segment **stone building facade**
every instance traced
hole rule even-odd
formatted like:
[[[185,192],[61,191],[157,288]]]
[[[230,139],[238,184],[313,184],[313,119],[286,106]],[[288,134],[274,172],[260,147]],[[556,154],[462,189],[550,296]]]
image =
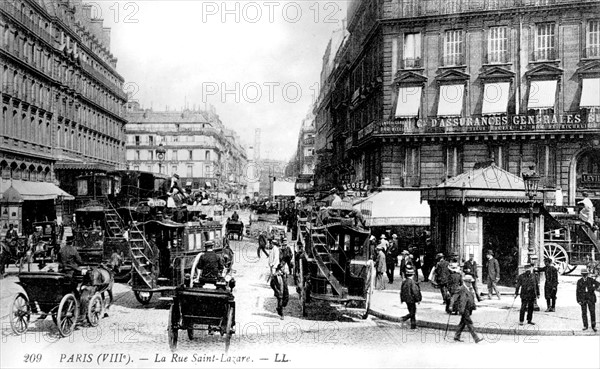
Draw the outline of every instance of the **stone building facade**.
[[[122,88],[124,79],[116,71],[117,58],[110,52],[110,29],[103,26],[103,20],[92,18],[92,6],[84,4],[79,0],[5,0],[0,3],[0,29],[2,33],[0,52],[2,99],[0,162],[2,174],[2,192],[12,185],[18,191],[21,182],[41,182],[59,185],[70,193],[75,194],[69,185],[77,175],[89,170],[105,171],[119,169],[124,161],[125,148],[124,133],[124,107],[126,96]],[[39,194],[58,202],[67,195]],[[52,214],[44,214],[43,218],[52,218]],[[27,211],[19,204],[19,211]],[[53,187],[41,186],[48,191]],[[13,220],[20,222],[18,214]]]

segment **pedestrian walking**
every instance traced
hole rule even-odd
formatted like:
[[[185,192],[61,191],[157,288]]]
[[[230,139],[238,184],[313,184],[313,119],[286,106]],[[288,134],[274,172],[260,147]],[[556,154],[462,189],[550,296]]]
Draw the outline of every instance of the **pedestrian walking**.
[[[410,253],[409,258],[412,254],[413,259],[414,269],[414,275],[413,277],[416,283],[419,281],[419,276],[418,278],[420,268],[422,271],[422,256],[418,247],[415,246],[410,249],[409,250]]]
[[[379,245],[383,247],[384,254],[386,252],[389,247],[389,242],[388,242],[385,234],[381,234],[380,239]]]
[[[284,319],[283,308],[286,307],[289,300],[289,292],[288,288],[285,274],[283,272],[281,264],[278,264],[275,269],[272,277],[270,283],[270,285],[274,292],[274,295],[277,300],[277,306],[276,310],[282,321]]]
[[[408,259],[409,252],[407,250],[403,250],[401,253],[400,262],[400,269],[399,267],[400,272],[400,276],[403,281],[406,277],[406,270]]]
[[[404,322],[410,319],[410,329],[416,329],[416,305],[420,303],[422,299],[422,295],[419,286],[410,276],[415,273],[413,268],[407,268],[406,273],[407,277],[402,283],[400,290],[400,296],[401,302],[406,303],[408,311],[408,314],[401,318],[403,322]]]
[[[463,272],[465,276],[470,275],[473,279],[472,286],[474,294],[478,302],[482,300],[478,291],[477,283],[478,275],[478,267],[477,263],[474,259],[474,255],[475,254],[471,253],[468,260],[464,263],[463,268]]]
[[[273,247],[272,248],[270,253],[269,254],[268,263],[270,270],[270,274],[272,277],[275,273],[276,268],[280,265],[280,245],[278,240],[277,239],[273,239],[271,243]]]
[[[266,250],[267,244],[268,242],[267,237],[264,232],[263,232],[259,235],[258,240],[257,256],[260,260],[261,255],[261,251],[262,251],[268,259],[269,254]]]
[[[463,281],[462,276],[460,273],[460,268],[458,262],[453,262],[449,264],[449,270],[450,272],[448,280],[448,290],[450,297],[446,304],[446,311],[449,315],[458,311],[455,303],[458,299],[458,296],[463,285]]]
[[[397,241],[394,233],[393,239],[388,248],[386,252],[386,272],[388,279],[388,283],[392,284],[394,280],[394,275],[396,262],[398,255]]]
[[[376,288],[380,290],[385,289],[385,285],[383,279],[383,275],[386,269],[386,258],[383,250],[383,246],[381,244],[376,247],[377,253],[377,258],[375,263],[376,269]]]
[[[581,307],[583,326],[584,331],[588,329],[587,309],[589,310],[592,330],[596,333],[596,323],[595,306],[596,300],[595,289],[600,288],[600,283],[591,278],[588,277],[589,273],[587,268],[583,268],[581,272],[582,277],[577,281],[576,294],[577,302]]]
[[[524,273],[520,274],[517,279],[517,283],[515,293],[515,298],[520,292],[521,300],[521,307],[519,317],[519,324],[524,325],[525,312],[527,312],[527,323],[532,325],[536,324],[532,321],[534,308],[534,302],[539,296],[539,292],[535,276],[532,272],[532,266],[529,264],[524,264],[525,269]]]
[[[492,250],[488,250],[487,255],[488,262],[487,265],[487,279],[488,295],[488,299],[491,299],[494,292],[497,296],[498,300],[501,300],[499,289],[498,291],[497,284],[500,279],[500,268],[498,260],[494,258],[494,254]]]
[[[483,339],[478,336],[474,329],[473,322],[471,316],[473,310],[476,310],[476,305],[474,301],[474,297],[470,290],[471,285],[475,279],[472,276],[468,275],[464,277],[464,283],[460,288],[457,301],[458,311],[461,316],[461,319],[457,330],[454,337],[454,341],[462,342],[461,335],[465,327],[467,328],[476,343],[480,343]]]
[[[546,312],[555,312],[558,281],[558,272],[557,268],[553,266],[550,258],[545,258],[544,260],[545,266],[541,268],[538,268],[538,272],[542,272],[545,274],[544,295],[547,304],[547,308]]]
[[[434,272],[434,286],[440,289],[441,294],[443,299],[443,303],[447,305],[450,298],[448,290],[448,283],[450,275],[449,264],[445,259],[443,253],[439,253],[435,256],[438,261],[435,267]]]

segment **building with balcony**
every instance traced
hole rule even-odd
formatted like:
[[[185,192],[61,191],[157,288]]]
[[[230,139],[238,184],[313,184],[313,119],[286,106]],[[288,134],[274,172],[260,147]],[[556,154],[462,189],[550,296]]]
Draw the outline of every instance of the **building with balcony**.
[[[145,171],[170,175],[177,173],[180,177],[180,183],[193,190],[202,190],[217,191],[233,198],[245,194],[246,180],[244,173],[247,161],[246,151],[241,144],[237,134],[224,126],[213,107],[208,110],[156,111],[149,109],[141,109],[137,103],[128,104],[126,132],[127,139],[126,154],[128,169]]]
[[[3,231],[7,223],[13,223],[21,230],[22,220],[63,219],[63,211],[70,212],[61,206],[55,206],[71,196],[57,188],[56,184],[72,195],[76,194],[74,177],[89,171],[105,171],[119,169],[125,159],[124,123],[124,107],[126,96],[122,89],[123,79],[116,70],[117,59],[110,51],[111,30],[103,26],[103,20],[92,18],[92,6],[83,4],[81,0],[6,0],[0,2],[0,27],[2,34],[0,51],[2,98],[2,116],[0,120],[0,169],[2,173],[0,193],[4,193],[10,186],[20,196],[12,197],[16,203],[11,203],[9,211],[2,211],[0,226]],[[35,205],[36,199],[50,202]]]
[[[361,181],[382,191],[412,192],[418,201],[420,189],[441,185],[444,181],[487,163],[494,163],[494,172],[504,171],[519,179],[527,168],[533,167],[542,177],[541,186],[557,189],[558,203],[574,207],[586,190],[596,207],[600,206],[600,127],[600,30],[600,1],[548,0],[354,0],[348,8],[348,38],[336,56],[338,67],[332,72],[330,98],[320,98],[316,115],[332,122],[331,155],[335,176],[332,184],[340,186],[344,183],[343,171],[353,173],[350,181]],[[498,224],[508,229],[526,232],[515,217],[508,223],[490,213],[480,218],[469,218],[471,212],[463,209],[464,222],[454,224],[434,235],[436,242],[447,250],[455,249],[464,238],[456,237],[462,227],[477,227],[480,237],[474,238],[479,253],[484,248],[496,247],[499,240],[488,237],[491,229],[501,234]],[[536,223],[536,243],[541,240],[540,223]],[[519,234],[519,242],[527,238]]]
[[[296,178],[296,184],[295,189],[298,194],[313,190],[314,181],[315,157],[315,129],[314,124],[315,118],[311,111],[303,120],[298,137],[296,150],[286,169],[286,176]]]

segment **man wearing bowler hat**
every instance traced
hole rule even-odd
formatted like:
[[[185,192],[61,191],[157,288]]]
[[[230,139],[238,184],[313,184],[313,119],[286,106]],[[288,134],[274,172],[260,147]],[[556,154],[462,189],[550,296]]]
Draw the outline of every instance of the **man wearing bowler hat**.
[[[474,255],[475,254],[471,253],[468,260],[464,263],[463,267],[463,271],[465,275],[470,275],[473,279],[472,285],[474,292],[475,296],[479,302],[482,300],[479,293],[477,288],[478,270],[478,265],[474,259]]]
[[[494,254],[492,250],[488,250],[487,255],[488,262],[487,265],[487,277],[488,295],[488,299],[491,299],[494,292],[497,296],[498,300],[501,300],[499,289],[498,291],[497,284],[500,279],[500,268],[498,260],[494,258]]]
[[[456,333],[453,340],[461,342],[461,334],[465,327],[469,330],[475,342],[478,343],[484,339],[479,337],[475,331],[473,326],[473,322],[471,318],[472,311],[477,309],[474,301],[474,297],[470,290],[471,285],[474,280],[472,276],[466,275],[463,280],[464,284],[460,288],[458,293],[457,304],[458,313],[462,316]]]
[[[587,268],[583,268],[581,272],[582,277],[577,281],[576,294],[576,298],[578,303],[581,307],[583,326],[584,331],[588,329],[587,309],[590,313],[592,331],[597,332],[596,325],[595,306],[596,300],[595,289],[600,288],[600,283],[591,278],[588,277],[589,273]]]
[[[406,303],[407,307],[409,313],[401,318],[403,322],[404,322],[410,319],[411,326],[409,327],[412,329],[416,329],[416,304],[421,302],[422,298],[419,286],[411,277],[414,273],[414,269],[408,266],[405,272],[407,277],[401,284],[400,293],[401,302]]]

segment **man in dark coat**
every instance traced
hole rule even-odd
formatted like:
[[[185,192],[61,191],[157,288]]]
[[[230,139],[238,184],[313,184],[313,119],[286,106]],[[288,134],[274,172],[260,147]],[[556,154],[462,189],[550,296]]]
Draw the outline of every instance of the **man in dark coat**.
[[[407,307],[409,313],[402,317],[402,321],[406,321],[410,319],[411,324],[410,329],[416,329],[416,304],[421,302],[422,296],[418,284],[410,277],[414,272],[413,267],[406,268],[406,273],[407,277],[402,283],[400,291],[401,304],[402,302],[406,303]]]
[[[462,277],[460,273],[460,268],[458,262],[453,262],[449,264],[449,268],[450,272],[448,280],[448,290],[450,297],[446,303],[446,313],[450,314],[457,311],[455,302],[458,300],[460,290],[463,285],[463,281]]]
[[[588,328],[587,309],[590,313],[591,325],[594,332],[597,332],[596,325],[595,306],[596,300],[595,289],[600,288],[600,283],[591,278],[587,277],[589,273],[587,268],[583,268],[581,272],[582,277],[577,281],[576,294],[577,303],[581,306],[583,325],[583,330],[587,330]]]
[[[278,264],[272,277],[270,283],[270,285],[274,292],[274,296],[276,297],[277,301],[277,306],[276,310],[282,321],[284,319],[283,308],[286,307],[289,299],[289,293],[285,274],[283,272],[282,268],[282,264]]]
[[[477,309],[474,301],[474,297],[470,290],[470,284],[474,281],[473,277],[467,275],[464,279],[464,283],[460,288],[458,295],[457,302],[458,312],[461,316],[461,320],[459,324],[457,332],[455,333],[454,340],[457,341],[462,342],[460,337],[465,327],[469,330],[475,342],[478,343],[483,340],[476,333],[473,326],[473,322],[471,318],[472,311]]]
[[[381,244],[376,247],[377,257],[375,262],[376,272],[376,278],[375,285],[377,289],[381,290],[385,289],[385,285],[383,279],[383,275],[386,269],[386,259],[383,246]]]
[[[487,267],[487,277],[488,295],[488,299],[492,299],[492,294],[495,293],[500,301],[501,300],[499,289],[498,291],[497,284],[500,279],[500,268],[498,260],[494,258],[494,254],[492,250],[488,250],[487,256],[488,260]]]
[[[470,275],[473,279],[472,285],[476,299],[480,302],[482,300],[478,291],[477,285],[478,273],[478,266],[474,258],[474,254],[471,253],[468,260],[464,263],[463,268],[463,272],[465,275]]]
[[[545,266],[541,268],[538,268],[538,272],[542,272],[545,274],[544,295],[546,300],[547,306],[546,312],[554,312],[556,304],[556,298],[558,282],[558,270],[551,263],[551,259],[545,258],[544,260]]]
[[[221,274],[224,268],[223,260],[221,256],[216,254],[213,248],[215,243],[212,241],[205,241],[205,251],[200,257],[197,267],[200,277],[206,279],[217,279]]]
[[[59,252],[57,257],[59,266],[59,272],[66,274],[72,277],[75,276],[80,275],[80,267],[83,263],[81,258],[77,250],[73,245],[73,236],[67,236],[65,243],[61,248]]]
[[[269,255],[269,254],[266,250],[268,241],[267,236],[264,231],[258,235],[258,240],[257,256],[260,260],[261,254],[260,256],[261,251],[265,254],[268,259]]]
[[[448,262],[444,258],[444,253],[439,253],[435,256],[438,261],[435,267],[435,272],[434,283],[436,287],[440,289],[444,304],[448,304],[450,298],[448,289],[448,285],[450,274],[449,266]]]
[[[394,237],[391,243],[386,252],[386,273],[388,278],[388,282],[391,284],[394,280],[394,276],[395,268],[398,252],[397,239]]]
[[[519,318],[519,324],[523,326],[524,322],[525,313],[527,310],[527,323],[532,325],[536,323],[532,322],[534,307],[534,302],[539,296],[539,292],[536,279],[532,271],[532,266],[529,264],[524,264],[525,272],[518,276],[515,294],[515,299],[520,293],[521,297],[521,306]]]

